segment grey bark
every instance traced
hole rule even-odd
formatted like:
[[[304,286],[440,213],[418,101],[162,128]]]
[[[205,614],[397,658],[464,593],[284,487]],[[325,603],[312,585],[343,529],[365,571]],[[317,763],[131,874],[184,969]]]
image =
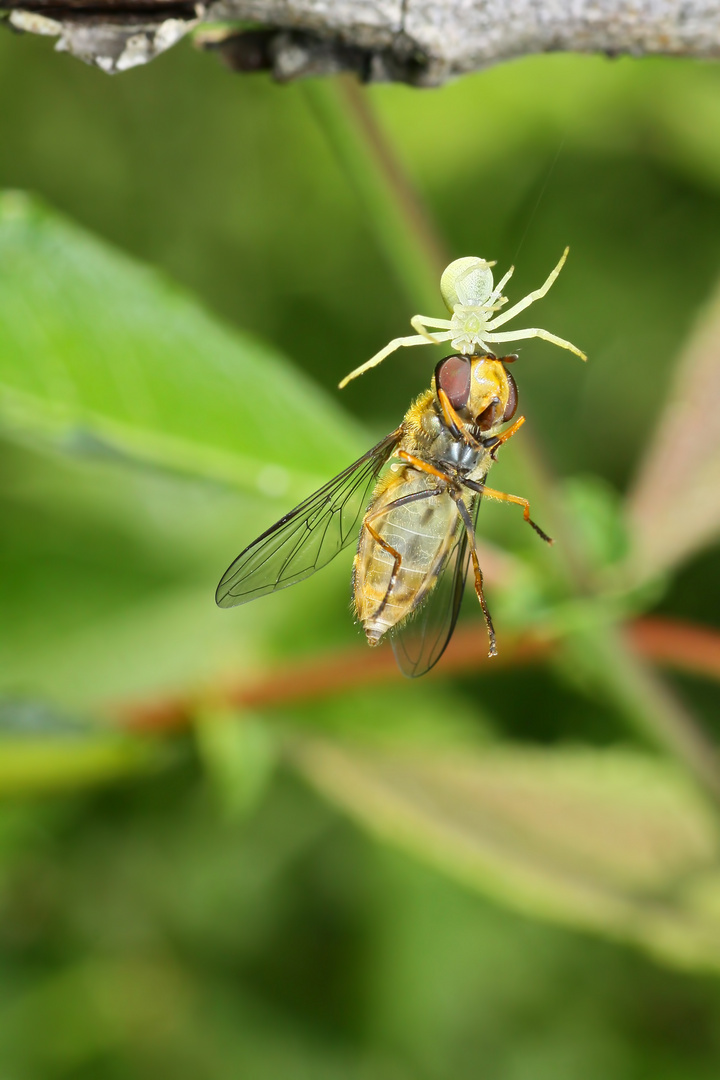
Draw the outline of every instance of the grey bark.
[[[368,81],[397,80],[420,85],[439,85],[447,80],[514,57],[549,51],[595,52],[640,55],[661,54],[707,58],[720,56],[720,0],[216,0],[203,5],[181,0],[32,0],[24,4],[6,0],[10,21],[16,29],[57,35],[60,47],[112,73],[149,61],[189,30],[205,22],[252,20],[260,28],[252,33],[200,33],[200,43],[217,50],[237,70],[268,68],[281,80],[351,69]]]

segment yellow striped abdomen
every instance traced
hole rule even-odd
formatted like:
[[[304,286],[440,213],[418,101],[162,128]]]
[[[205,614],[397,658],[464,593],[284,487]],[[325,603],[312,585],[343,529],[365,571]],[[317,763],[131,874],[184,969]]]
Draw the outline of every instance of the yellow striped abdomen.
[[[459,523],[459,516],[454,502],[446,492],[432,495],[442,484],[437,478],[409,467],[404,467],[387,475],[377,487],[361,530],[354,568],[354,600],[357,614],[371,645],[377,644],[383,634],[406,618],[422,601],[436,582],[438,574],[449,554]],[[420,493],[428,493],[426,497],[395,506],[398,500]],[[393,552],[400,556],[399,569],[392,583],[396,559]],[[375,531],[387,547],[376,540],[370,529]]]

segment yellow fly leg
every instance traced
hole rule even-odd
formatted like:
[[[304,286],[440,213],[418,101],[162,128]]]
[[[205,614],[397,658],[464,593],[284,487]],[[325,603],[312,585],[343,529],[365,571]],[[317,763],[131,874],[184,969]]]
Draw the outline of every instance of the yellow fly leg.
[[[464,439],[468,445],[476,449],[481,449],[481,444],[467,430],[463,422],[458,415],[444,390],[441,387],[438,392],[438,397],[446,424],[450,430],[456,437]]]
[[[395,456],[405,461],[415,469],[419,471],[440,479],[448,484],[452,484],[452,478],[446,473],[438,469],[431,464],[405,450],[399,450]]]
[[[489,649],[488,656],[491,658],[497,655],[497,651],[494,627],[490,613],[484,593],[484,583],[482,571],[479,564],[475,532],[471,514],[461,497],[452,494],[468,535],[474,572],[474,579],[475,589],[485,619],[489,641]]]
[[[511,503],[522,507],[524,519],[538,534],[543,540],[549,544],[555,543],[530,517],[530,508],[528,500],[517,496],[499,491],[488,487],[481,483],[476,483],[466,479],[464,483],[473,490],[490,499]]]
[[[492,460],[497,462],[497,452],[509,439],[513,437],[526,421],[525,415],[521,415],[512,425],[508,430],[501,434],[496,436],[497,442],[491,447],[490,452]]]
[[[526,421],[525,415],[522,415],[516,419],[510,428],[500,435],[496,436],[498,442],[493,448],[494,452],[498,447],[506,442],[516,434]]]

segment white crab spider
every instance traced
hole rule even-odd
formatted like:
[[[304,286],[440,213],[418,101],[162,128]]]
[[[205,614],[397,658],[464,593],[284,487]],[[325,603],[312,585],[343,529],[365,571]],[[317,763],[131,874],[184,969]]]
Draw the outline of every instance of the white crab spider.
[[[479,348],[489,352],[488,344],[537,337],[569,350],[586,361],[586,355],[571,343],[541,328],[530,328],[501,333],[494,332],[537,300],[545,296],[557,278],[566,260],[569,250],[567,246],[560,260],[541,287],[530,293],[499,316],[494,316],[508,301],[501,293],[514,271],[514,267],[510,268],[497,285],[493,287],[493,275],[490,268],[496,264],[477,257],[465,257],[454,261],[443,272],[440,284],[441,294],[452,319],[435,319],[417,315],[410,320],[418,335],[395,338],[369,360],[346,376],[339,385],[342,389],[352,380],[378,364],[398,347],[450,341],[453,349],[462,354],[476,354]],[[441,329],[442,333],[430,333],[428,328]]]

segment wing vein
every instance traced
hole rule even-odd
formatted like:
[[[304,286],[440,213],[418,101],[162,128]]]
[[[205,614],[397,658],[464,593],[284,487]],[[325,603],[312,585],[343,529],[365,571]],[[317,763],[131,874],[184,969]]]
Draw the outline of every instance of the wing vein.
[[[223,607],[235,606],[303,580],[328,563],[353,539],[370,498],[370,490],[401,439],[404,430],[402,426],[389,434],[366,454],[284,516],[241,552],[223,576],[216,591],[216,602]]]

